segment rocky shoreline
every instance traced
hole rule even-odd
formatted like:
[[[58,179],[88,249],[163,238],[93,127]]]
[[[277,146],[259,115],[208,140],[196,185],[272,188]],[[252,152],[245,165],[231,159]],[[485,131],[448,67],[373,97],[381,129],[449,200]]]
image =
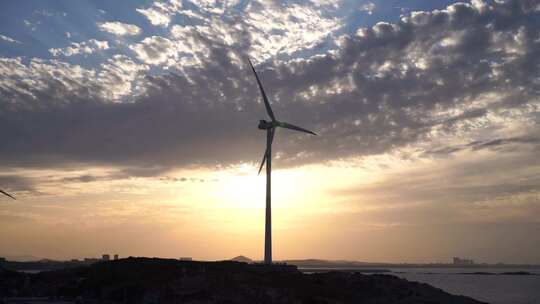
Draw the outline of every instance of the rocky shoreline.
[[[102,262],[87,266],[29,274],[0,269],[0,299],[0,303],[20,303],[15,300],[22,297],[40,299],[40,303],[175,303],[380,303],[431,303],[474,304],[483,303],[470,298],[452,295],[426,284],[408,281],[391,275],[381,274],[367,275],[349,272],[302,273],[293,265],[274,265],[250,264],[230,261],[216,262],[203,262],[150,258],[128,258],[115,261]]]

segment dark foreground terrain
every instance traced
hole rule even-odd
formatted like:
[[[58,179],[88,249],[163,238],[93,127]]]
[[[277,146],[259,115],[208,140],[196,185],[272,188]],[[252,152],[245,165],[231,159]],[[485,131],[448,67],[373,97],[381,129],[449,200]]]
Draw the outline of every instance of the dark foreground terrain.
[[[273,266],[257,265],[235,262],[201,262],[143,258],[129,258],[115,261],[97,263],[89,266],[44,272],[36,274],[27,274],[0,269],[0,303],[20,303],[21,297],[29,297],[54,300],[58,303],[224,303],[398,303],[482,303],[469,298],[451,295],[441,290],[425,284],[411,282],[389,275],[365,275],[357,273],[334,272],[324,273],[304,274],[298,271],[295,266],[277,265]]]

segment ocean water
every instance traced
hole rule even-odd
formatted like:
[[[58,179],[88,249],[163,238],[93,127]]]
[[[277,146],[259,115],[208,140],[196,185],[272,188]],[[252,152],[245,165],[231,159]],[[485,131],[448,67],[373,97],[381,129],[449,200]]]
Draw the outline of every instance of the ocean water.
[[[398,269],[392,269],[392,274],[406,279],[410,281],[414,281],[426,283],[456,295],[464,295],[485,302],[495,304],[540,304],[540,269],[479,268],[466,268],[462,269],[456,268],[412,268],[406,269],[400,268]],[[517,271],[524,271],[536,274],[537,275],[508,275],[500,274],[494,275],[462,274],[462,273],[485,272],[493,273],[514,272]]]
[[[391,271],[384,274],[394,275],[411,281],[422,282],[441,289],[451,294],[467,296],[483,302],[495,304],[540,304],[540,269],[494,268],[384,268]],[[523,271],[535,274],[536,275],[505,275],[499,273]],[[476,272],[492,273],[495,275],[467,274],[462,273],[474,273]],[[300,269],[309,273],[311,269]],[[363,267],[362,272],[366,271],[367,268]],[[327,270],[340,270],[338,269],[329,269]]]

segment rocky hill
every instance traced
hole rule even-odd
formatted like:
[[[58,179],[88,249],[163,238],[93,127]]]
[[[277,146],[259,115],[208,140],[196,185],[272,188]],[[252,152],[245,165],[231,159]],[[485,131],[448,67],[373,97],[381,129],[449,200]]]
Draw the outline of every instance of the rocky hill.
[[[241,255],[235,257],[229,260],[232,261],[248,263],[252,263],[255,262],[251,259],[245,256]]]
[[[45,297],[77,301],[77,303],[248,303],[427,303],[471,304],[482,303],[469,298],[451,295],[441,290],[425,284],[411,282],[389,275],[365,275],[357,273],[334,272],[310,274],[304,274],[297,270],[295,266],[250,264],[230,261],[216,262],[203,262],[142,258],[130,258],[114,261],[97,263],[89,266],[44,272],[37,274],[26,274],[0,269],[0,298],[25,297]]]

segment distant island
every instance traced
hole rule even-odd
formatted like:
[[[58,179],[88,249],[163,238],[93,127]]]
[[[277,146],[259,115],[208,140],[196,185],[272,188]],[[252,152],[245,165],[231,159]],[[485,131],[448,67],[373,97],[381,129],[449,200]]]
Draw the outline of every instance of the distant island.
[[[471,263],[473,260],[464,260],[468,263],[455,263],[455,258],[453,263],[378,263],[342,260],[306,259],[279,260],[278,263],[297,266],[301,271],[320,272],[325,272],[329,270],[334,270],[364,272],[391,272],[387,269],[404,268],[478,268],[536,269],[540,269],[540,265],[528,264],[507,264],[499,263],[495,264],[479,263]],[[12,261],[0,257],[0,267],[10,270],[36,272],[46,270],[57,270],[67,268],[72,268],[82,266],[86,266],[103,261],[107,261],[111,258],[107,253],[100,258],[72,259],[68,261],[60,261],[42,258],[42,259],[30,261]],[[257,261],[243,255],[239,255],[229,260],[230,261],[249,263],[260,263],[263,261]],[[180,258],[180,260],[191,260],[191,258]],[[118,260],[118,254],[113,257]]]
[[[255,262],[251,259],[245,256],[241,255],[236,257],[235,257],[230,260],[232,261],[248,263],[252,263]]]
[[[498,263],[494,264],[484,263],[473,263],[468,260],[470,262],[464,263],[456,263],[455,261],[451,263],[388,263],[380,262],[376,263],[372,262],[366,262],[342,260],[305,259],[300,259],[296,260],[285,260],[281,262],[298,266],[299,268],[310,267],[337,268],[385,268],[527,268],[536,269],[540,268],[540,265],[530,264],[510,264]]]
[[[411,282],[394,276],[381,274],[365,275],[360,273],[332,272],[307,274],[299,271],[296,266],[283,264],[270,265],[230,261],[212,262],[202,262],[172,259],[144,258],[128,258],[109,261],[102,261],[88,265],[36,273],[23,273],[0,268],[0,304],[23,303],[20,299],[27,299],[25,303],[161,303],[311,303],[426,303],[477,304],[481,302],[462,296],[455,296],[426,284]]]

